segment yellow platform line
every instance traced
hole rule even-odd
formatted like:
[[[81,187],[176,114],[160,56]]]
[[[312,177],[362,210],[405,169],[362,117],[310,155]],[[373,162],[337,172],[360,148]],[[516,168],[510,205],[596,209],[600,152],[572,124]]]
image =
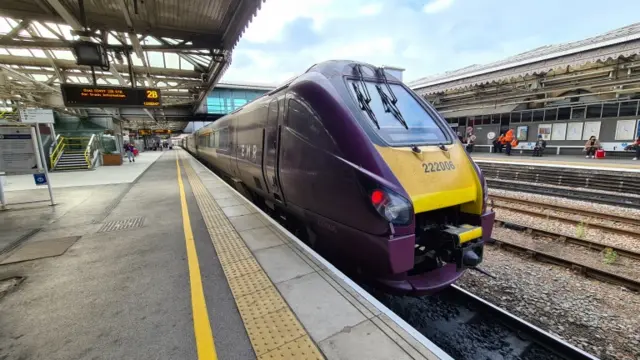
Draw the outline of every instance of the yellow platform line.
[[[251,343],[258,359],[285,359],[308,360],[324,359],[322,354],[279,293],[233,226],[188,162],[183,160],[182,164],[200,209],[218,257],[221,264]]]
[[[178,157],[176,155],[177,176],[180,195],[183,224],[189,272],[193,320],[196,345],[199,360],[216,360],[217,356],[205,299],[203,289],[199,263],[196,250],[186,198]]]

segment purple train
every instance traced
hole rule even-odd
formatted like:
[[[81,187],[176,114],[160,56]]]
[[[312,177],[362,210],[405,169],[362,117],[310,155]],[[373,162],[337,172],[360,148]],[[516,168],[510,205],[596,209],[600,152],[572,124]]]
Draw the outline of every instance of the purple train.
[[[484,242],[491,237],[495,214],[487,208],[487,188],[481,170],[470,158],[445,120],[425,101],[381,68],[353,61],[327,61],[313,66],[303,74],[237,110],[208,125],[183,140],[182,146],[222,175],[240,191],[265,210],[295,226],[298,235],[311,246],[346,260],[383,291],[411,295],[433,293],[453,283],[469,268],[475,268],[482,260]]]

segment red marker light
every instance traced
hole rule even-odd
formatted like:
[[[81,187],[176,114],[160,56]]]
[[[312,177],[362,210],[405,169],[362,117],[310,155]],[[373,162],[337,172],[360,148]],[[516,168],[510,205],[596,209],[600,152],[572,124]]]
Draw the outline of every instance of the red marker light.
[[[371,195],[371,198],[373,205],[379,205],[384,201],[385,197],[385,195],[383,191],[379,190],[374,190]]]

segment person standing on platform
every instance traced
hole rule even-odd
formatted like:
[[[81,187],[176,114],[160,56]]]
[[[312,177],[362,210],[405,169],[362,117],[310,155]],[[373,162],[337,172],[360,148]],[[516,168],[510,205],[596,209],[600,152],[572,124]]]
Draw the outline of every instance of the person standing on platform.
[[[516,140],[515,138],[513,129],[509,129],[505,135],[504,140],[505,146],[505,154],[508,156],[512,155],[511,154],[511,150],[513,146],[513,144]]]
[[[587,153],[586,158],[595,158],[595,154],[597,150],[601,147],[599,142],[595,136],[591,136],[589,140],[585,143],[584,151]]]
[[[131,161],[135,162],[135,158],[133,154],[133,145],[129,143],[125,143],[124,147],[126,155],[130,163]]]
[[[632,159],[635,161],[640,159],[640,136],[638,136],[638,137],[633,145],[635,146],[635,152],[636,154],[634,158]]]

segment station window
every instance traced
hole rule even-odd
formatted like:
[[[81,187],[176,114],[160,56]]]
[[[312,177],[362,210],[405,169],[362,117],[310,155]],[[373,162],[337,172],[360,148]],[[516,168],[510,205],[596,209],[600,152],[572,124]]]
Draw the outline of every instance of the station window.
[[[634,116],[637,114],[638,106],[638,101],[636,100],[634,101],[626,101],[621,103],[620,106],[620,111],[619,116]]]
[[[596,105],[591,105],[587,106],[586,113],[586,118],[600,118],[602,108],[602,104],[594,104]]]
[[[571,113],[571,108],[569,107],[562,107],[557,110],[558,112],[557,120],[565,120],[570,119]]]
[[[544,116],[544,121],[555,121],[558,115],[558,109],[547,109],[543,111],[545,112]]]
[[[619,103],[605,103],[603,106],[603,117],[614,117],[618,116]]]
[[[536,122],[543,121],[544,117],[544,110],[534,110],[532,120]]]
[[[578,119],[585,118],[585,108],[572,108],[571,111],[571,119]]]

